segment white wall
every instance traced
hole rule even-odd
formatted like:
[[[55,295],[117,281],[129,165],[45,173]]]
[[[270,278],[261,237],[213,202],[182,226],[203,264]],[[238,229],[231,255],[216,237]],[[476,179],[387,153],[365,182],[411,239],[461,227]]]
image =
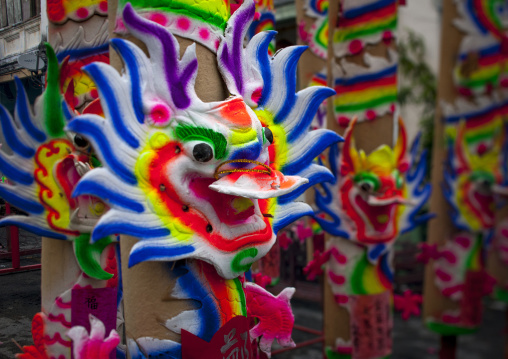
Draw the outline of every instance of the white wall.
[[[436,0],[406,0],[406,5],[399,7],[399,14],[398,35],[402,40],[407,34],[409,29],[423,37],[427,51],[425,60],[437,76],[439,65],[440,37],[441,23]],[[401,109],[401,114],[404,118],[410,141],[411,141],[419,130],[420,110],[414,106],[408,106]]]

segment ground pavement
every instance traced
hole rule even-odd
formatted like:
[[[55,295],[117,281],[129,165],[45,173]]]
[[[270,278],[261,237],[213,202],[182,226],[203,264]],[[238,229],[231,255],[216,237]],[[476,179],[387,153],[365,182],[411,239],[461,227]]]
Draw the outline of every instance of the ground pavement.
[[[13,339],[21,346],[32,344],[30,329],[32,316],[40,310],[40,270],[0,276],[0,359],[12,359],[16,353],[20,352]],[[484,322],[479,332],[474,335],[459,337],[459,344],[458,359],[494,359],[503,357],[506,310],[505,304],[486,300]],[[432,333],[425,328],[420,318],[412,318],[408,321],[404,321],[396,314],[394,322],[394,345],[392,359],[438,359],[437,351],[439,346],[439,336]],[[297,323],[320,331],[322,323],[322,312],[320,304],[293,299],[292,304]],[[319,343],[308,347],[274,356],[275,359],[322,359],[322,353]],[[20,230],[21,247],[25,249],[34,248],[40,245],[40,239]],[[294,330],[293,337],[296,343],[315,338],[315,336]],[[41,260],[39,255],[23,258],[21,264],[34,264]],[[0,229],[0,244],[6,245],[4,229]],[[10,267],[10,263],[4,260],[0,260],[0,268]]]

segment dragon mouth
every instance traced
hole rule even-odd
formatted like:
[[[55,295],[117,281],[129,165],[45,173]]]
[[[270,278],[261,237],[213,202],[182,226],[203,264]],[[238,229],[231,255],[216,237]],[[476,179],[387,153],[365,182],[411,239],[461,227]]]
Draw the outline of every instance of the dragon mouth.
[[[479,215],[483,223],[487,225],[492,225],[495,215],[493,210],[494,202],[494,197],[493,195],[494,191],[489,191],[485,192],[483,191],[479,191],[474,188],[469,193],[469,199],[470,205],[479,210]]]
[[[302,185],[308,183],[308,179],[297,176],[285,176],[280,172],[272,169],[268,166],[255,161],[251,161],[259,165],[251,169],[228,169],[216,172],[217,181],[209,185],[209,189],[227,195],[242,197],[246,199],[265,199],[279,197],[292,192]],[[220,178],[219,175],[223,173],[231,173]],[[238,162],[242,162],[242,160],[228,161],[228,163]],[[218,170],[223,166],[221,165]]]
[[[106,208],[103,203],[89,196],[79,196],[75,198],[72,197],[72,192],[79,181],[91,168],[87,161],[89,157],[83,156],[78,156],[70,154],[57,165],[56,171],[58,182],[69,204],[71,212],[69,225],[72,230],[83,232],[91,232],[100,217]]]
[[[364,199],[360,194],[356,198],[356,204],[367,221],[373,227],[374,231],[380,234],[384,234],[392,230],[392,223],[398,203],[391,200],[393,199],[379,200],[380,199],[372,200],[373,196],[369,196],[368,199]],[[371,203],[375,201],[375,205]]]
[[[366,195],[357,192],[354,201],[357,210],[364,222],[370,225],[366,229],[365,237],[363,241],[367,243],[382,243],[393,239],[396,231],[394,220],[397,214],[398,205],[415,205],[412,201],[405,198],[399,195],[393,195],[382,197],[371,195]]]
[[[189,187],[196,197],[207,202],[212,208],[216,216],[207,215],[206,218],[209,221],[214,233],[220,233],[225,239],[236,239],[243,236],[265,229],[267,224],[261,211],[260,204],[258,199],[252,199],[228,194],[224,194],[213,190],[209,187],[216,181],[210,178],[194,178],[189,182]]]

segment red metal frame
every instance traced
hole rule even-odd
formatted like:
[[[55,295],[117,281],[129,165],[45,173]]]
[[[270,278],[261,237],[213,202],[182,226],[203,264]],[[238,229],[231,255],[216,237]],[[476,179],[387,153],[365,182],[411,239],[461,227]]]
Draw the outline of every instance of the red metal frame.
[[[5,274],[23,271],[33,270],[37,270],[41,268],[41,264],[22,266],[20,264],[20,256],[32,254],[36,254],[41,252],[41,248],[29,250],[20,251],[19,244],[19,231],[18,227],[14,226],[8,226],[8,248],[10,248],[10,251],[0,251],[0,259],[11,258],[12,268],[0,269],[0,275]],[[11,213],[10,205],[7,202],[5,205],[5,214],[7,215]]]
[[[280,349],[272,352],[272,355],[274,355],[298,349],[307,346],[317,343],[323,343],[325,338],[324,337],[324,333],[321,331],[316,330],[306,327],[298,325],[294,325],[294,329],[313,334],[319,336],[316,338],[312,339],[299,343],[297,343],[295,347],[291,348]]]

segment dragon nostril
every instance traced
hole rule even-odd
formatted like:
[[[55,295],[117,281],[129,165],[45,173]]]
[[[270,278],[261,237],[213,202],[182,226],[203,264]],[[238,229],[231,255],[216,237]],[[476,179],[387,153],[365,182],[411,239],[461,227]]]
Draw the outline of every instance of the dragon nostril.
[[[176,146],[175,149],[175,153],[177,154],[181,152],[181,150],[179,146]]]
[[[206,227],[206,231],[209,233],[212,233],[213,229],[213,228],[209,223]]]

